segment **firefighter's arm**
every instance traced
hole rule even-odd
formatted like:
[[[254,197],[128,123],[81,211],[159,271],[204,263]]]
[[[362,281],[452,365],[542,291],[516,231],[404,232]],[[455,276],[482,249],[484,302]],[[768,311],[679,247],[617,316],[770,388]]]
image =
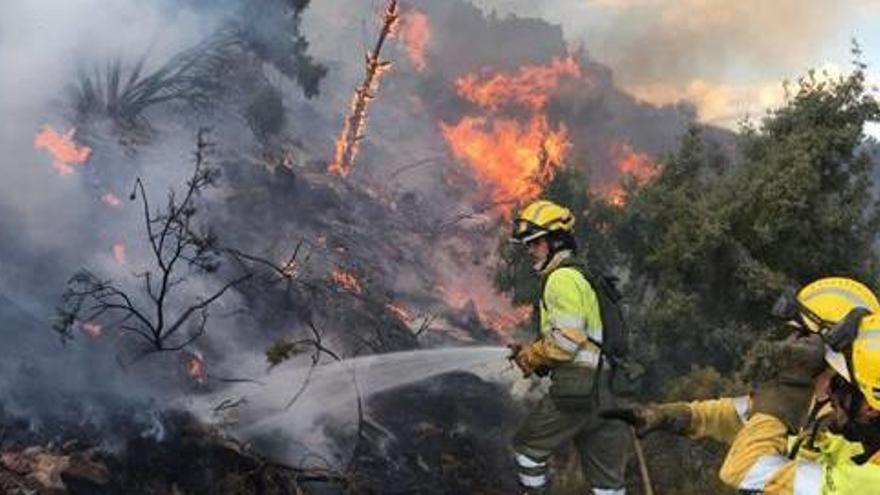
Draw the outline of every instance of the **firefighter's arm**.
[[[654,430],[661,430],[694,438],[709,438],[730,444],[748,416],[750,403],[748,396],[732,398],[723,398],[711,400],[687,402],[679,402],[602,411],[602,417],[624,420],[634,426],[638,435],[642,436]]]
[[[570,360],[572,355],[557,345],[555,340],[548,336],[540,338],[528,345],[522,347],[514,354],[513,359],[521,370],[528,376],[536,370],[542,367],[553,367],[560,363],[566,362]]]
[[[740,397],[712,399],[714,400],[695,401],[688,403],[691,415],[691,423],[687,434],[694,439],[703,438],[709,438],[729,445],[740,430],[750,414],[750,399],[747,395]]]
[[[543,299],[544,309],[551,328],[549,332],[530,344],[521,348],[513,358],[526,375],[541,367],[552,367],[571,361],[581,349],[595,347],[586,337],[584,330],[590,316],[586,314],[586,309],[583,305],[581,297],[585,290],[592,291],[577,271],[565,268],[554,271],[550,276],[544,290]],[[591,293],[594,299],[596,294]]]

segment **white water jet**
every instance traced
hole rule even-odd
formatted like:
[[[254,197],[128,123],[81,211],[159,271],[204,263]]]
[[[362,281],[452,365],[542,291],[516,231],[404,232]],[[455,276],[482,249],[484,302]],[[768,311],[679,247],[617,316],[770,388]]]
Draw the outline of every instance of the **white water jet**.
[[[346,454],[339,453],[327,440],[322,424],[331,419],[336,424],[355,424],[357,420],[357,394],[364,400],[371,395],[453,371],[468,371],[492,380],[513,380],[519,375],[511,372],[513,367],[505,358],[509,351],[506,347],[462,347],[409,351],[365,356],[322,365],[310,368],[310,362],[300,361],[293,366],[283,365],[256,383],[238,384],[210,397],[209,404],[201,405],[202,415],[224,400],[239,403],[231,412],[235,422],[230,427],[232,433],[242,441],[253,442],[263,454],[278,460],[302,465],[306,451],[319,455],[329,461],[342,461]]]

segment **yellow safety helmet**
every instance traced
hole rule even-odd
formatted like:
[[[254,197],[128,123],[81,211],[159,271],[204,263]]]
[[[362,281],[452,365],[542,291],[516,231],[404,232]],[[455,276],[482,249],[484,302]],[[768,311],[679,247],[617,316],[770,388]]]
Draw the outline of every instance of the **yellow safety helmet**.
[[[553,232],[572,232],[576,220],[569,209],[547,200],[537,200],[523,208],[514,220],[513,233],[510,241],[521,243],[528,243]]]
[[[880,303],[874,293],[865,285],[852,279],[840,277],[826,277],[808,284],[796,292],[790,291],[783,294],[773,308],[773,315],[805,331],[819,333],[826,345],[826,362],[839,374],[849,382],[853,382],[851,374],[855,374],[856,382],[871,406],[880,410]],[[871,338],[878,339],[875,344],[871,344]],[[850,356],[844,353],[851,349]]]
[[[874,314],[866,317],[862,320],[855,340],[852,345],[852,366],[855,377],[855,382],[861,391],[869,405],[876,410],[880,410],[880,314]]]

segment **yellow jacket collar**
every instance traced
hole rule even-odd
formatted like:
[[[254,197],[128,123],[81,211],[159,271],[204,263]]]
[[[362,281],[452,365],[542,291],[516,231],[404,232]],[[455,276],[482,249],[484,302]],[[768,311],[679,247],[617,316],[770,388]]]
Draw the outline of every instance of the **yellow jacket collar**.
[[[569,250],[561,250],[553,255],[553,256],[543,269],[539,271],[543,276],[550,272],[557,268],[562,262],[572,257],[572,252]]]

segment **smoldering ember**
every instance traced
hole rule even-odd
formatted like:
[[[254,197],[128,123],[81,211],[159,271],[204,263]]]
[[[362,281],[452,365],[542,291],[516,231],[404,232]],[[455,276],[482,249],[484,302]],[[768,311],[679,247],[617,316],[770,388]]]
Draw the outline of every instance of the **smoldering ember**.
[[[855,440],[832,461],[815,436],[825,430],[817,409],[809,423],[786,424],[772,386],[807,387],[797,418],[807,411],[814,383],[847,383],[872,415],[871,381],[862,369],[880,370],[856,336],[873,320],[880,270],[877,71],[880,37],[868,27],[880,12],[870,0],[853,0],[832,10],[817,2],[624,0],[7,0],[0,8],[0,494],[426,494],[591,493],[603,494],[848,493],[878,493],[880,423],[866,423]],[[737,468],[747,433],[757,419],[779,425],[778,456]],[[864,313],[827,316],[805,296],[816,279],[834,294],[857,292]],[[815,376],[798,359],[798,381],[790,379],[792,321],[803,340],[826,339]],[[831,331],[856,320],[845,347]]]

